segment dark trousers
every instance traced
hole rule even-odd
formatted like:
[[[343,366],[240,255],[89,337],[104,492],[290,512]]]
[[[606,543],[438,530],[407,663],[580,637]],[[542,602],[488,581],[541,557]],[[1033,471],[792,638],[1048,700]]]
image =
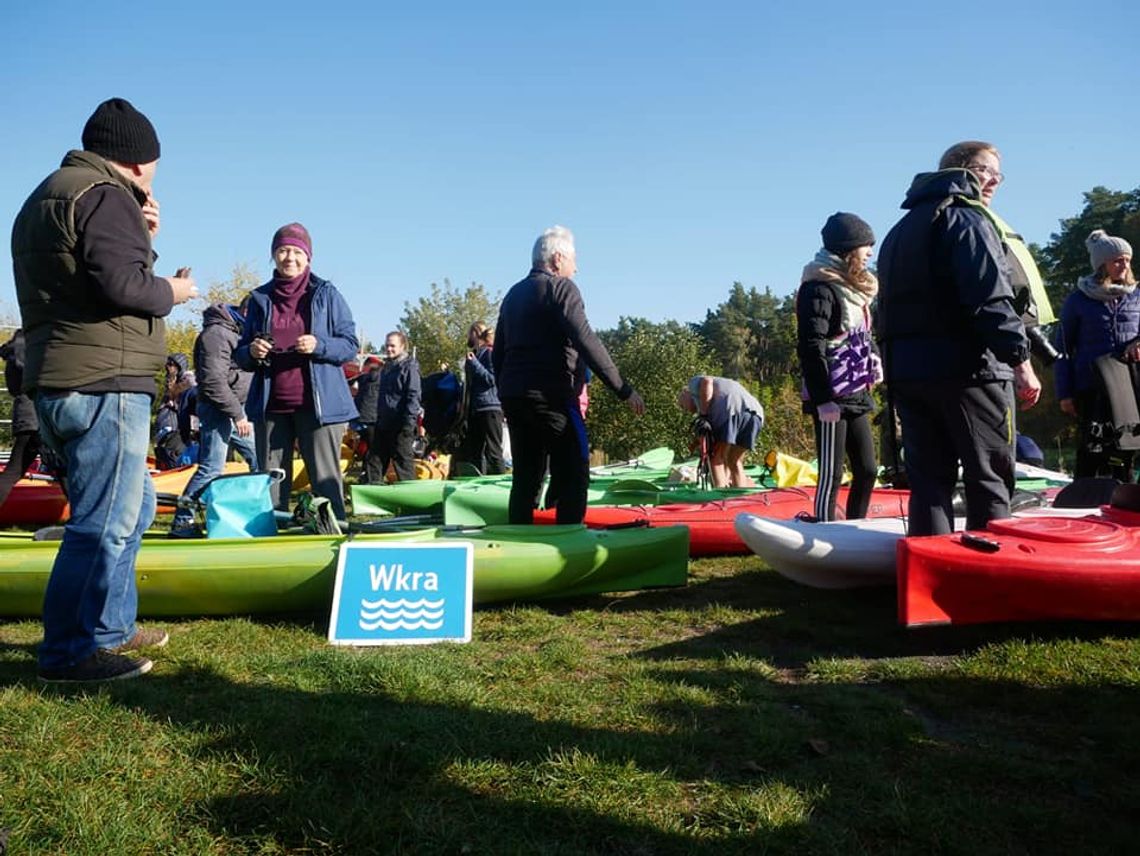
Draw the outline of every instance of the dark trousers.
[[[989,520],[1010,517],[1009,504],[1015,475],[1013,397],[1011,380],[971,385],[951,382],[895,383],[894,401],[902,427],[905,464],[910,485],[909,528],[910,535],[944,534],[953,531],[952,498],[961,462],[967,512],[966,529],[984,529]]]
[[[1092,423],[1106,423],[1111,421],[1109,404],[1096,389],[1077,394],[1076,402],[1078,417],[1078,442],[1074,478],[1093,477],[1107,477],[1114,478],[1123,483],[1135,482],[1133,471],[1134,451],[1116,449],[1111,440],[1093,436]]]
[[[397,479],[403,481],[414,480],[416,476],[412,446],[416,428],[415,423],[405,423],[395,426],[381,426],[378,422],[373,430],[368,456],[366,460],[366,472],[369,483],[382,484],[390,462],[393,465]]]
[[[814,515],[823,522],[836,519],[837,497],[843,474],[843,466],[845,457],[851,462],[852,478],[846,509],[846,519],[864,519],[868,510],[877,471],[870,412],[855,416],[842,416],[837,422],[823,423],[813,414],[818,462],[818,479]]]
[[[502,410],[487,410],[471,413],[468,419],[466,435],[460,455],[460,459],[474,465],[482,474],[489,475],[503,474],[506,470],[502,449],[504,416]]]
[[[581,523],[584,519],[589,479],[588,442],[584,423],[576,399],[569,396],[559,397],[531,391],[523,396],[502,399],[503,409],[511,432],[513,473],[509,504],[509,522],[513,524],[530,524],[548,463],[552,482],[558,484],[557,523]]]
[[[0,476],[0,507],[4,504],[15,484],[27,471],[39,453],[41,442],[37,431],[15,433],[13,445],[7,464]]]

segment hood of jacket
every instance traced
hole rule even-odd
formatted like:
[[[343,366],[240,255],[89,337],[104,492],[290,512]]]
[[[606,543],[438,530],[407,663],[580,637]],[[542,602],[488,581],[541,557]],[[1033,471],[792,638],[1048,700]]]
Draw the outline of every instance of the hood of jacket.
[[[223,324],[229,329],[240,332],[244,324],[244,320],[235,307],[229,304],[221,303],[216,303],[207,307],[203,314],[203,327],[219,324]]]
[[[971,172],[963,168],[955,168],[920,174],[915,176],[902,204],[902,209],[912,209],[921,204],[933,201],[937,202],[952,196],[957,196],[981,202],[982,200],[980,185]]]

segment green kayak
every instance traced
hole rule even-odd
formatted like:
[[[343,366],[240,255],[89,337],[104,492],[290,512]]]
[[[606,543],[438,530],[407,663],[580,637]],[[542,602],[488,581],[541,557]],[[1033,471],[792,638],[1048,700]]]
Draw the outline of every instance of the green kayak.
[[[754,494],[772,487],[703,489],[691,484],[664,485],[645,482],[623,482],[616,483],[605,490],[590,491],[587,498],[590,505],[625,506],[651,506],[689,503],[694,504],[725,500]],[[457,488],[447,494],[443,502],[443,522],[448,525],[471,526],[502,524],[508,522],[508,506],[510,483],[467,485]]]
[[[474,601],[478,604],[517,600],[525,601],[686,584],[688,556],[688,531],[685,527],[647,528],[606,531],[589,530],[581,526],[499,526],[467,532],[432,528],[411,531],[356,535],[283,535],[259,539],[145,540],[136,565],[140,616],[234,615],[324,611],[330,608],[339,546],[351,538],[353,543],[416,542],[438,539],[466,540],[474,545]],[[31,541],[29,536],[7,535],[0,537],[0,616],[39,616],[58,541]]]

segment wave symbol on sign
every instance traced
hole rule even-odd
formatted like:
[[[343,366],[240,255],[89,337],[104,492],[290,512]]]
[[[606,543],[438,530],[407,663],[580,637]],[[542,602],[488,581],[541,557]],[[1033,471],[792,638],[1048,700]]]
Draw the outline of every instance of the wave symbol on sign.
[[[362,600],[359,619],[359,627],[364,630],[382,629],[386,631],[401,630],[436,630],[442,628],[444,599],[431,601],[425,598],[410,600],[401,598],[394,600],[381,599],[376,601]]]

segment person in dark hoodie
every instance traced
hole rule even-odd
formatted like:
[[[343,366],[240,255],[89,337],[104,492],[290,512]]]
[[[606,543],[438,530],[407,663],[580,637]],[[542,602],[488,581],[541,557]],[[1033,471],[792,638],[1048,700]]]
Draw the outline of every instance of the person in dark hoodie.
[[[245,411],[254,425],[260,470],[282,469],[285,478],[271,487],[276,509],[287,511],[292,488],[293,445],[298,445],[315,495],[328,499],[338,520],[346,519],[340,449],[347,424],[358,415],[342,365],[356,358],[359,344],[350,307],[333,284],[317,276],[311,271],[312,243],[309,233],[301,223],[290,223],[275,231],[270,247],[275,269],[272,280],[251,293],[241,340],[233,353],[237,364],[254,372]]]
[[[419,364],[407,349],[407,337],[402,331],[393,331],[387,334],[384,348],[386,361],[379,375],[376,420],[370,443],[369,456],[366,460],[369,483],[382,484],[390,462],[398,480],[414,480],[416,476],[412,443],[419,429],[419,418],[422,413],[421,395],[422,389]]]
[[[859,519],[867,515],[877,470],[871,421],[875,403],[870,390],[882,377],[881,363],[872,343],[871,305],[878,291],[878,279],[866,268],[875,239],[871,227],[854,213],[837,212],[827,219],[822,231],[823,247],[804,269],[796,296],[797,348],[803,379],[804,411],[813,418],[819,474],[813,515],[821,521],[834,521],[845,454],[850,463],[853,477],[846,508],[846,519]]]
[[[34,394],[42,441],[61,463],[71,509],[45,591],[38,677],[45,682],[105,681],[136,677],[153,667],[149,659],[129,656],[140,648],[164,646],[170,636],[162,628],[138,628],[135,562],[143,535],[155,517],[156,497],[147,466],[151,407],[155,394],[155,378],[167,354],[164,318],[176,306],[198,295],[187,267],[171,277],[155,276],[153,241],[160,229],[160,209],[152,193],[161,146],[151,121],[123,98],[101,102],[82,131],[83,151],[69,150],[59,167],[34,189],[16,216],[11,241],[15,285],[28,349],[23,391]]]
[[[181,413],[187,395],[196,383],[194,374],[191,370],[188,356],[182,352],[168,355],[165,364],[165,380],[163,393],[154,421],[154,439],[156,466],[161,470],[179,467],[190,441],[189,432],[183,430],[183,421]]]
[[[224,472],[228,451],[232,447],[241,455],[252,471],[257,471],[257,459],[252,424],[245,414],[244,408],[251,381],[251,373],[242,369],[233,358],[244,324],[248,296],[239,307],[220,303],[209,306],[203,314],[203,329],[194,342],[194,360],[197,391],[196,413],[199,423],[199,453],[197,469],[184,488],[182,498],[191,498],[213,479]],[[173,537],[199,534],[195,526],[193,511],[188,505],[182,505],[176,513],[171,531]]]
[[[967,507],[966,529],[983,529],[989,520],[1007,517],[1014,476],[1014,394],[1022,410],[1034,406],[1042,388],[1029,360],[1030,348],[1021,314],[1017,309],[1007,246],[987,208],[1003,178],[998,150],[987,142],[969,141],[952,146],[942,157],[937,172],[916,175],[902,206],[907,212],[885,238],[879,256],[880,293],[878,311],[886,381],[902,426],[904,461],[910,486],[910,535],[940,534],[953,531],[952,497],[961,463]]]
[[[41,446],[38,421],[33,400],[22,391],[25,359],[25,338],[23,329],[17,329],[11,338],[0,346],[0,358],[5,359],[5,380],[7,389],[13,400],[11,423],[13,444],[6,466],[0,476],[0,506],[4,505],[12,489],[28,470],[40,452]]]
[[[642,397],[625,381],[587,320],[581,293],[571,277],[577,272],[574,236],[566,227],[554,226],[545,230],[533,244],[530,273],[509,290],[501,306],[495,334],[493,361],[499,394],[511,436],[513,473],[508,515],[511,524],[530,524],[547,465],[558,490],[557,523],[581,523],[584,517],[589,476],[589,444],[578,399],[583,368],[587,367],[639,417],[646,410]]]

